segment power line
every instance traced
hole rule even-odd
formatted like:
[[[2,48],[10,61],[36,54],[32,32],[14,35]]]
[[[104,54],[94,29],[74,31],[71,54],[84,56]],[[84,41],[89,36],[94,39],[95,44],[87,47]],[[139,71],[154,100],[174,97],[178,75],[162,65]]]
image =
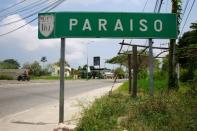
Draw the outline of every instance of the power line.
[[[21,19],[10,22],[9,23],[1,24],[0,27],[5,26],[7,26],[21,21],[28,18],[33,16],[40,12],[41,12],[51,7],[52,5],[53,7],[53,3],[54,4],[60,0],[57,0],[48,6],[44,8],[42,8],[42,9],[32,13],[32,14],[26,16],[21,18]]]
[[[154,12],[157,12],[157,10],[159,3],[160,0],[156,0],[155,7],[154,8]]]
[[[190,0],[186,0],[186,2],[183,12],[183,14],[182,19],[184,16],[186,11]]]
[[[186,24],[192,10],[195,3],[195,0],[193,0],[193,2],[190,9],[188,14],[187,15],[186,19],[184,23],[181,31],[180,34],[181,35]]]
[[[1,10],[0,9],[0,13],[1,13],[9,9],[21,4],[22,3],[23,3],[28,0],[23,0],[10,6]]]
[[[165,9],[167,13],[167,10],[168,6],[169,2],[168,4],[169,0],[166,0],[166,9]]]
[[[146,1],[142,10],[143,13],[147,5],[148,1],[149,0],[146,0]],[[128,44],[127,51],[128,51],[130,46]],[[129,43],[131,44],[132,42],[132,38]],[[121,50],[122,50],[122,46],[119,52],[119,54]],[[124,39],[123,40],[124,42]]]
[[[146,0],[146,1],[142,10],[143,13],[147,5],[148,1],[149,0]],[[128,45],[127,51],[128,51],[130,46]],[[132,38],[130,41],[130,45],[132,42]]]
[[[146,0],[145,4],[142,11],[143,13],[147,5],[148,1],[149,0]]]
[[[164,0],[160,0],[160,2],[157,12],[160,12],[163,1]]]
[[[38,17],[35,18],[23,25],[17,28],[2,34],[0,34],[0,38],[2,36],[4,36],[11,33],[16,31],[24,27],[29,24],[38,19]],[[54,4],[55,5],[46,11],[44,12],[48,12],[52,10],[64,2],[66,0],[59,0]]]
[[[159,6],[157,11],[159,14],[163,0],[160,0],[160,2],[159,4],[159,0],[156,0],[155,7],[154,8],[154,12],[156,12],[157,6]],[[144,53],[149,47],[148,46],[146,47],[139,53],[140,55]],[[147,39],[145,42],[145,46],[148,41]]]
[[[10,15],[12,15],[25,12],[26,14],[26,11],[31,11],[32,9],[36,10],[34,9],[39,6],[40,8],[40,4],[41,5],[47,2],[48,1],[50,0],[43,0],[45,1],[41,0],[37,0],[39,1],[36,1],[27,5],[26,6],[15,10],[11,12],[6,13],[8,14],[2,15],[0,17],[3,18],[4,18]]]

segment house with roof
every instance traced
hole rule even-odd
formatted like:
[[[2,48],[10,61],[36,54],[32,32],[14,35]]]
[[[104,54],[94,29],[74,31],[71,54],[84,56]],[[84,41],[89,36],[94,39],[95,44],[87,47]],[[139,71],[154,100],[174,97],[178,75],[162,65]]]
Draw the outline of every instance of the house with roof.
[[[53,64],[51,68],[51,75],[54,76],[59,76],[60,74],[60,66],[56,65],[58,64]],[[64,76],[66,77],[70,77],[71,75],[71,67],[65,65],[64,70]]]

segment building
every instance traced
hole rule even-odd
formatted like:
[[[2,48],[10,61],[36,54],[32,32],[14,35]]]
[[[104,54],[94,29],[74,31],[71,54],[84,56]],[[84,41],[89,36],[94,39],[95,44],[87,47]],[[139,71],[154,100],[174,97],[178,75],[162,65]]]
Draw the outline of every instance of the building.
[[[53,65],[52,66],[51,71],[51,75],[54,76],[59,76],[60,74],[60,66],[59,66],[55,64]],[[64,68],[65,72],[64,70],[64,76],[66,77],[70,77],[71,75],[71,67],[65,66]]]

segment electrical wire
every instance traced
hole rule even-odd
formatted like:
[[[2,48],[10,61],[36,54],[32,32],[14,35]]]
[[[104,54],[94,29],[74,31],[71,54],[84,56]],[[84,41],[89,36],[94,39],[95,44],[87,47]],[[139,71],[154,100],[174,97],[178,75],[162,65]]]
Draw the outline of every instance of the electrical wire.
[[[5,33],[1,34],[0,33],[0,37],[3,36],[7,35],[20,29],[24,27],[29,24],[38,19],[38,17],[35,18],[23,25],[19,27]],[[56,2],[53,7],[52,7],[46,11],[44,12],[48,12],[52,10],[61,4],[65,1],[67,0],[60,0]]]
[[[148,1],[149,0],[146,0],[145,4],[142,11],[143,13],[147,5]]]
[[[184,16],[186,11],[190,0],[186,0],[186,2],[183,12],[183,14],[182,19]]]
[[[166,9],[165,9],[167,13],[167,10],[168,6],[169,2],[168,4],[169,0],[166,0]]]
[[[154,12],[157,12],[157,10],[159,3],[160,0],[156,0],[155,7],[154,8]]]
[[[187,15],[186,19],[181,30],[180,35],[181,35],[186,24],[192,10],[195,3],[195,0],[193,0],[193,2],[190,9],[188,14]]]
[[[10,12],[9,12],[5,15],[1,15],[0,18],[4,18],[8,16],[20,13],[28,13],[25,11],[31,11],[33,8],[35,11],[36,7],[40,7],[41,5],[46,3],[46,2],[50,0],[43,0],[45,1],[41,0],[37,0],[39,1],[36,1],[25,6],[25,7],[17,9],[17,10]]]
[[[146,1],[142,10],[143,13],[147,5],[148,1],[149,0],[146,0]],[[130,45],[128,45],[126,53],[127,52],[128,52]],[[132,38],[129,43],[131,44],[132,42]]]
[[[6,8],[0,10],[0,14],[1,13],[7,10],[19,5],[25,2],[26,1],[28,0],[23,0],[10,6]]]
[[[159,13],[160,12],[163,1],[164,0],[160,0],[160,2],[157,12]]]
[[[31,17],[37,14],[38,13],[43,11],[51,7],[51,5],[52,7],[54,3],[60,1],[58,0],[57,0],[48,6],[44,8],[42,8],[42,9],[32,13],[32,14],[29,15],[21,18],[22,19],[17,20],[7,23],[1,24],[0,27],[4,26],[8,26],[9,25],[14,24],[23,20]]]

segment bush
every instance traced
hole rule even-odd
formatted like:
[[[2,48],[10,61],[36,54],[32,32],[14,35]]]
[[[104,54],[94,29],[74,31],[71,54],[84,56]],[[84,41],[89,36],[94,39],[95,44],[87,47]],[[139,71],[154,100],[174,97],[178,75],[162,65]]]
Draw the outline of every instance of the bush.
[[[117,117],[120,116],[126,112],[127,112],[126,110],[127,104],[130,98],[131,97],[124,98],[125,96],[117,93],[110,97],[106,96],[105,96],[100,99],[97,99],[93,105],[88,109],[85,109],[83,115],[83,117],[78,125],[77,130],[80,131],[104,131],[116,129],[118,128],[113,126],[117,124]]]
[[[183,69],[182,71],[181,69],[180,80],[180,81],[185,82],[186,82],[193,79],[194,78],[194,74],[185,69]]]
[[[121,131],[125,129],[132,131],[163,131],[193,131],[197,129],[197,124],[196,120],[197,112],[197,97],[196,93],[190,90],[183,92],[160,93],[156,92],[154,97],[146,96],[142,96],[135,98],[131,98],[125,91],[127,92],[126,85],[127,87],[128,81],[110,96],[105,96],[100,99],[97,99],[90,108],[84,110],[84,112],[76,130],[79,131]]]
[[[167,79],[167,72],[158,70],[155,70],[154,73],[154,79],[158,80],[162,80]]]
[[[12,80],[15,79],[11,76],[5,75],[0,75],[0,80]]]
[[[139,69],[138,75],[138,79],[147,79],[148,77],[148,73],[147,69]]]
[[[121,79],[125,77],[125,73],[123,69],[121,67],[117,67],[119,68],[116,68],[114,73],[116,77],[117,76],[120,80]]]

